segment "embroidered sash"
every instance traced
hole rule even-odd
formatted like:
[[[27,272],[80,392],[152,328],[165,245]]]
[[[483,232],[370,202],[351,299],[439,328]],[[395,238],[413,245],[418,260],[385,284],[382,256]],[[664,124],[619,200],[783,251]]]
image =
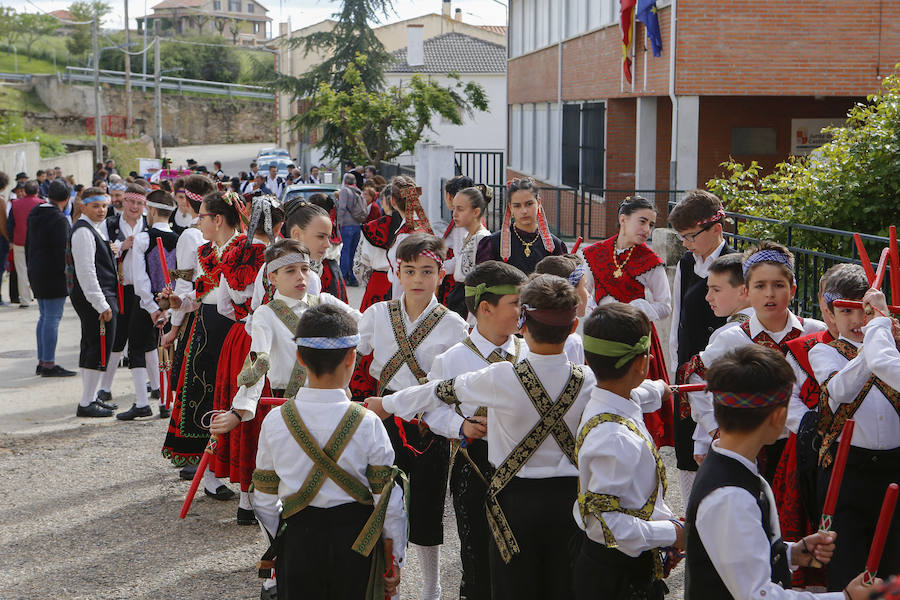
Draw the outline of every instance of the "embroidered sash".
[[[577,398],[584,383],[584,373],[581,366],[570,365],[570,375],[556,402],[552,401],[527,359],[515,365],[514,370],[524,390],[540,416],[538,422],[495,470],[489,482],[485,501],[488,523],[502,558],[508,564],[519,551],[519,546],[497,499],[499,494],[547,438],[552,435],[565,455],[575,464],[575,440],[563,419]],[[439,383],[434,393],[442,402],[459,405],[459,401],[454,390],[454,379]]]
[[[424,383],[427,379],[427,374],[418,363],[414,351],[418,347],[437,325],[447,312],[447,307],[438,303],[407,337],[402,314],[401,301],[397,299],[388,301],[389,316],[395,340],[398,346],[398,350],[384,366],[379,377],[378,388],[380,394],[386,389],[393,378],[405,363],[420,383]]]
[[[821,387],[820,400],[820,412],[819,431],[822,436],[822,442],[819,454],[819,463],[822,468],[827,468],[831,466],[834,456],[832,449],[843,428],[844,424],[848,419],[852,418],[870,391],[874,387],[880,391],[892,405],[900,417],[900,393],[889,386],[873,374],[868,379],[852,402],[840,404],[837,411],[832,411],[829,405],[828,384],[837,371],[827,378]],[[827,344],[833,347],[845,358],[849,361],[855,359],[860,350],[846,340],[837,339]]]
[[[785,356],[789,350],[787,343],[800,337],[804,332],[796,328],[791,329],[780,342],[775,342],[773,338],[763,329],[755,338],[751,335],[749,318],[739,326],[744,333],[756,344],[776,350],[780,352]],[[804,320],[800,319],[802,325]]]
[[[604,542],[607,548],[615,548],[619,545],[602,516],[603,512],[620,512],[647,521],[651,520],[661,483],[665,497],[667,482],[665,467],[654,443],[646,438],[635,424],[626,418],[614,413],[601,413],[592,417],[579,432],[575,446],[576,460],[581,447],[589,432],[599,424],[613,422],[623,426],[642,439],[650,451],[656,463],[656,485],[646,503],[641,507],[636,509],[623,507],[619,497],[611,495],[579,490],[578,503],[582,518],[587,524],[587,517],[590,513],[600,522],[604,536]],[[658,552],[653,552],[654,572],[655,579],[663,579],[662,563]]]

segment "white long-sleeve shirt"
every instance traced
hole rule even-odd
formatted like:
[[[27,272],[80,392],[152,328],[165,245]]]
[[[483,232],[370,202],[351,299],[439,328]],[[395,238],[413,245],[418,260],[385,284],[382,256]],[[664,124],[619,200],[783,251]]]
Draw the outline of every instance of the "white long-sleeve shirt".
[[[483,227],[471,235],[468,230],[462,227],[455,227],[446,241],[448,247],[453,249],[454,256],[446,261],[444,268],[447,273],[453,275],[455,281],[462,283],[475,266],[476,253],[480,240],[492,234],[489,230]]]
[[[73,232],[71,239],[71,246],[76,278],[84,295],[96,312],[102,313],[111,308],[101,288],[97,277],[95,261],[96,253],[96,239],[88,229],[80,227]],[[96,222],[90,220],[85,213],[80,218],[91,225],[101,239],[108,242],[108,233],[104,221]]]
[[[256,469],[274,471],[280,479],[277,495],[262,492],[257,489],[253,493],[253,506],[260,521],[273,538],[277,530],[282,500],[298,491],[315,465],[295,440],[287,426],[280,410],[274,410],[267,415],[261,426],[256,462]],[[382,423],[374,413],[367,411],[361,423],[337,461],[338,465],[368,487],[366,472],[368,466],[394,465],[395,457],[389,437]],[[343,390],[302,388],[293,401],[306,426],[320,447],[324,447],[350,406],[350,402]],[[393,540],[395,556],[402,567],[405,557],[407,525],[402,488],[396,483],[389,502],[384,525],[384,537]],[[309,505],[318,508],[332,508],[356,501],[330,478],[325,478],[324,483]],[[373,494],[376,505],[381,494]]]
[[[180,297],[187,295],[193,290],[193,282],[199,275],[200,271],[198,253],[198,248],[206,242],[199,229],[195,227],[188,227],[179,237],[176,247],[176,270],[190,270],[193,274],[191,281],[179,278],[174,281],[174,293]],[[171,310],[171,321],[174,326],[180,326],[184,320],[189,311],[183,310]]]
[[[117,246],[117,259],[122,258],[122,275],[123,285],[134,285],[134,273],[133,262],[131,259],[131,251],[122,250],[120,246]],[[126,240],[130,237],[135,237],[144,230],[143,223],[143,218],[139,218],[133,228],[126,220],[122,214],[118,216],[120,229]]]
[[[396,253],[397,247],[400,243],[404,239],[410,235],[409,233],[397,233],[392,244],[386,253],[386,258],[388,265],[387,273],[389,281],[392,283],[392,298],[399,298],[403,292],[403,288],[400,282],[398,272],[399,264],[397,260]],[[400,231],[405,224],[405,219],[397,230]]]
[[[865,338],[861,346],[845,338],[840,338],[861,349],[856,358],[848,361],[833,347],[827,344],[818,344],[809,351],[809,359],[817,380],[822,385],[830,377],[827,386],[831,411],[837,411],[841,404],[853,402],[869,378],[874,374],[891,387],[900,386],[900,355],[892,336],[890,318],[880,317],[873,320],[863,328]],[[855,424],[851,445],[872,450],[884,450],[897,448],[900,444],[900,418],[890,402],[877,387],[873,385],[853,416]]]
[[[373,358],[370,368],[370,375],[378,381],[385,365],[399,349],[393,331],[388,308],[389,302],[379,302],[367,308],[359,323],[360,343],[357,350],[360,355],[373,354]],[[430,371],[434,358],[465,338],[468,334],[468,324],[457,314],[449,310],[414,351],[418,363],[426,375]],[[405,361],[390,381],[386,383],[386,387],[395,391],[419,385],[419,382]],[[404,328],[408,337],[438,303],[436,298],[432,297],[430,303],[415,320],[410,319],[405,307],[405,295],[399,297]]]
[[[671,546],[676,541],[676,525],[669,520],[676,518],[665,502],[662,481],[658,481],[656,461],[648,446],[654,442],[644,423],[639,397],[623,398],[603,389],[595,387],[591,391],[591,398],[584,410],[579,427],[579,432],[592,417],[601,413],[614,413],[634,423],[641,435],[637,435],[623,425],[613,422],[602,423],[594,427],[583,440],[578,456],[579,489],[618,497],[624,508],[641,509],[657,488],[658,492],[651,520],[647,521],[619,512],[605,512],[601,515],[618,543],[618,550],[633,558],[650,549]],[[595,542],[605,545],[605,538],[600,521],[592,514],[587,514],[587,523],[582,518],[577,500],[572,508],[576,524]],[[657,382],[654,388],[661,401],[663,382]],[[649,392],[651,388],[645,386],[643,393]]]
[[[671,314],[672,310],[669,284],[664,265],[659,265],[634,278],[645,288],[645,297],[632,300],[629,304],[645,313],[650,321],[657,321],[665,318]],[[615,298],[607,294],[596,301],[592,301],[593,295],[590,295],[587,309],[589,314],[594,307],[616,302]],[[617,255],[627,251],[616,250]]]
[[[151,314],[159,310],[159,306],[156,302],[152,292],[150,279],[146,269],[145,255],[149,248],[149,232],[141,231],[135,237],[132,249],[125,261],[131,263],[130,268],[133,278],[134,289],[140,300],[141,308]],[[151,228],[166,232],[173,232],[168,222],[154,223]]]
[[[295,332],[288,329],[268,304],[259,307],[255,312],[249,330],[251,338],[250,352],[265,353],[269,355],[269,369],[265,377],[261,377],[252,387],[240,386],[232,402],[233,408],[250,412],[243,420],[253,420],[267,377],[272,389],[287,389],[296,361],[297,347],[294,340]],[[283,301],[293,313],[299,316],[310,306],[310,293],[299,300],[287,297],[276,291],[273,299]],[[328,293],[324,293],[318,296],[318,303],[339,306],[358,322],[362,314]]]
[[[843,592],[819,594],[784,589],[771,581],[771,543],[761,526],[762,514],[756,499],[744,489],[736,486],[726,486],[715,490],[703,499],[698,506],[695,528],[718,574],[735,600],[781,600],[785,599],[810,600],[844,600]],[[755,463],[734,452],[719,448],[718,441],[711,446],[712,450],[736,460],[760,479],[761,485],[770,505],[770,528],[776,540],[781,536],[777,510],[770,485],[759,475]],[[789,559],[795,544],[787,542]]]
[[[528,434],[540,419],[539,413],[527,397],[511,363],[504,362],[491,365],[481,370],[456,377],[454,387],[459,402],[472,406],[486,406],[488,410],[488,459],[496,468]],[[551,435],[546,438],[515,476],[522,478],[535,479],[578,475],[577,469]],[[383,404],[386,411],[407,420],[420,412],[440,407],[444,403],[434,394],[439,382],[435,381],[421,386],[408,388],[384,398]],[[527,358],[549,396],[555,402],[569,379],[571,365],[565,354],[541,355],[529,352]],[[582,367],[585,379],[577,397],[563,419],[574,437],[582,414],[597,381],[588,367]]]

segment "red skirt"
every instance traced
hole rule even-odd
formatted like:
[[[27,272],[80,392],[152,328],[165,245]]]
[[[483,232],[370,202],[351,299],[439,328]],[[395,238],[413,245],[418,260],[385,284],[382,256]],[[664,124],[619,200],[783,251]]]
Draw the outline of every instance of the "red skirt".
[[[800,495],[800,484],[797,467],[797,435],[791,432],[786,443],[774,475],[772,489],[778,512],[782,538],[786,540],[799,540],[817,531],[810,522],[803,507]],[[800,568],[793,573],[792,586],[798,588],[813,586],[826,586],[825,569]]]
[[[241,423],[231,431],[219,437],[217,450],[209,466],[217,478],[228,478],[231,482],[240,484],[241,491],[248,492],[251,485],[257,450],[259,432],[262,421],[271,408],[259,406],[254,419]],[[251,337],[246,333],[244,323],[238,322],[233,325],[226,338],[221,351],[216,376],[214,403],[215,410],[229,410],[238,388],[236,381],[239,373],[250,350]],[[267,396],[272,395],[266,382],[262,395]]]
[[[671,396],[663,402],[661,409],[651,413],[643,414],[645,424],[649,432],[653,437],[657,447],[674,446],[673,420],[674,416],[673,402]],[[651,324],[651,357],[647,378],[653,380],[661,379],[668,384],[669,382],[663,351],[655,325]]]
[[[370,276],[359,310],[363,312],[370,306],[379,302],[390,299],[392,285],[385,271],[373,271]]]

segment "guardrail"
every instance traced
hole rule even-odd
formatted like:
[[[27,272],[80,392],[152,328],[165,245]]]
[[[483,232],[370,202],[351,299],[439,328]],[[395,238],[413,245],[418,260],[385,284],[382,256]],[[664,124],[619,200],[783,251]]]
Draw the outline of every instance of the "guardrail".
[[[13,81],[19,81],[30,82],[32,78],[32,74],[14,73],[0,73],[0,80]]]
[[[160,84],[161,89],[182,92],[202,93],[227,96],[273,100],[275,95],[265,87],[162,76]],[[74,67],[68,66],[65,72],[59,74],[63,81],[72,82],[93,82],[93,69],[81,67]],[[156,84],[155,78],[152,74],[131,73],[131,86],[145,90],[154,89]],[[125,73],[120,71],[99,70],[99,81],[103,83],[121,86],[125,85]]]

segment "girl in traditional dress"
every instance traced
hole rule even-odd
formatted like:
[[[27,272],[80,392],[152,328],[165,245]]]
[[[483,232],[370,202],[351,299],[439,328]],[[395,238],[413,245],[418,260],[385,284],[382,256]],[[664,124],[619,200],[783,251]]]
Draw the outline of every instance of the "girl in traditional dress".
[[[451,218],[443,235],[443,239],[448,243],[447,261],[451,260],[454,255],[454,251],[449,245],[448,239],[457,227],[457,225],[452,215],[453,209],[453,199],[460,190],[474,186],[474,181],[469,177],[460,175],[454,177],[447,181],[444,187],[445,195],[444,199],[447,207],[451,214]],[[437,295],[438,301],[442,304],[447,305],[448,296],[457,283],[452,273],[448,271],[438,289]]]
[[[334,198],[325,194],[317,193],[310,196],[307,201],[324,209],[329,216],[332,226],[331,230],[330,245],[322,255],[316,258],[315,252],[311,249],[312,270],[321,278],[321,291],[329,293],[344,302],[348,303],[348,298],[345,281],[341,272],[339,262],[342,245],[339,229],[335,222],[335,203]]]
[[[354,260],[354,273],[361,285],[365,285],[365,291],[360,307],[361,311],[378,302],[391,299],[391,283],[388,277],[387,249],[392,245],[395,235],[403,220],[399,212],[392,210],[389,195],[381,194],[380,201],[383,216],[362,225],[360,242]]]
[[[641,196],[630,196],[619,207],[619,232],[611,238],[595,243],[584,250],[583,254],[593,278],[593,300],[598,306],[616,301],[631,304],[646,314],[651,322],[651,349],[652,359],[647,377],[654,380],[661,379],[669,383],[663,352],[654,323],[667,317],[671,312],[671,296],[664,261],[645,243],[650,239],[658,213],[654,204]],[[643,415],[646,425],[658,446],[673,445],[672,421],[673,417],[672,401],[669,397],[658,411]]]
[[[476,262],[480,263],[489,260],[501,260],[515,266],[527,275],[533,273],[538,262],[548,255],[558,255],[567,253],[566,245],[550,232],[535,181],[530,178],[514,179],[507,183],[507,205],[502,228],[481,240],[477,247]]]
[[[447,260],[444,265],[445,270],[453,275],[454,283],[443,303],[464,318],[468,316],[465,300],[465,279],[475,266],[477,249],[481,240],[490,235],[490,231],[483,225],[484,212],[493,198],[493,191],[482,183],[476,186],[465,188],[457,192],[453,200],[453,219],[456,226],[446,241],[448,246],[452,250],[453,258]]]
[[[204,197],[199,212],[199,229],[207,242],[199,247],[191,267],[194,273],[194,289],[182,296],[171,290],[165,290],[160,296],[168,298],[172,309],[184,311],[196,311],[179,376],[179,387],[162,451],[163,455],[177,466],[198,465],[209,438],[209,413],[213,409],[217,367],[225,340],[233,323],[232,319],[221,314],[218,309],[224,255],[246,240],[237,230],[240,222],[240,214],[232,195],[215,192]],[[208,496],[225,499],[234,495],[227,487],[218,482],[211,472],[206,473],[204,487]],[[188,199],[195,200],[189,193]]]

